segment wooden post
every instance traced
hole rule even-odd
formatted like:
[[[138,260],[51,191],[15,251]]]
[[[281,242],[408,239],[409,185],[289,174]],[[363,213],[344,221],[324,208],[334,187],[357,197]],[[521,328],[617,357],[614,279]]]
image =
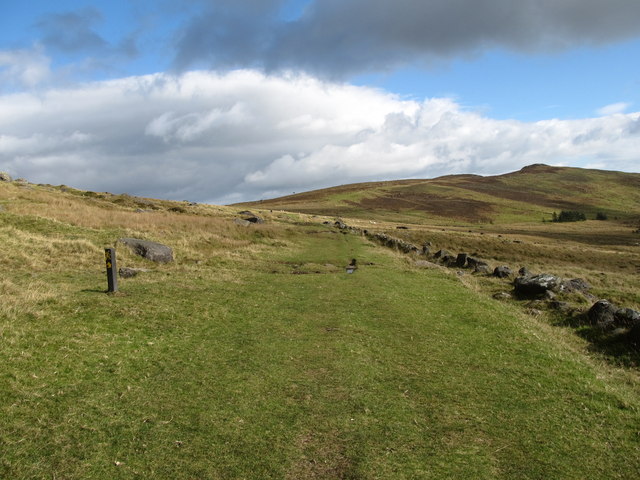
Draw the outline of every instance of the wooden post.
[[[107,292],[110,293],[117,292],[118,288],[117,283],[116,248],[105,248],[106,271],[107,273],[108,288]]]

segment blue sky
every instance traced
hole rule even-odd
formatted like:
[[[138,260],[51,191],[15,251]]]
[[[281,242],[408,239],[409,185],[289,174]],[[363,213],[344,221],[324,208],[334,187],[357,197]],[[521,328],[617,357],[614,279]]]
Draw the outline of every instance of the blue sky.
[[[187,197],[200,201],[232,202],[351,182],[462,173],[501,174],[533,162],[638,171],[640,139],[640,3],[635,0],[520,0],[256,0],[18,1],[0,0],[0,169],[33,181],[72,184],[80,188],[117,191],[167,198]],[[152,172],[158,164],[173,172],[171,179]]]

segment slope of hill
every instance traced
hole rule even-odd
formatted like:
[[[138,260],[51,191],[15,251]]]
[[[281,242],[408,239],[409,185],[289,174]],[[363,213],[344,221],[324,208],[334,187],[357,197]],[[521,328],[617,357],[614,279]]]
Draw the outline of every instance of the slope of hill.
[[[583,341],[566,329],[552,327],[541,315],[530,315],[467,286],[461,278],[438,269],[420,269],[405,257],[355,235],[341,234],[318,219],[299,214],[264,212],[266,223],[247,226],[234,222],[239,209],[88,192],[65,188],[0,182],[0,397],[0,479],[219,478],[230,479],[409,478],[539,479],[634,478],[639,469],[640,382],[635,368],[615,368],[587,350]],[[119,237],[138,237],[167,244],[173,248],[176,261],[160,265],[141,258],[115,242]],[[137,277],[121,279],[119,294],[105,295],[104,247],[117,245],[119,266],[145,268]],[[357,257],[360,268],[349,276],[342,267]]]
[[[554,211],[566,210],[583,212],[591,219],[600,211],[611,218],[628,219],[640,219],[640,174],[551,166],[537,164],[526,167],[519,171],[499,176],[455,175],[426,180],[409,180],[355,184],[319,190],[258,202],[250,202],[242,205],[323,215],[342,216],[421,223],[430,222],[510,223],[514,222],[550,220]]]

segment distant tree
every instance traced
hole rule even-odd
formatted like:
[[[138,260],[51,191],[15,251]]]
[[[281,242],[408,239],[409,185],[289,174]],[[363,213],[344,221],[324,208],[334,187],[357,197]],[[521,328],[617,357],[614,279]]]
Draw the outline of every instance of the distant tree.
[[[597,212],[596,216],[596,220],[608,220],[608,217],[606,213],[602,212]]]
[[[583,221],[587,219],[584,213],[576,211],[566,211],[564,210],[559,213],[561,214],[556,214],[556,212],[553,212],[552,221],[555,222],[570,222]]]

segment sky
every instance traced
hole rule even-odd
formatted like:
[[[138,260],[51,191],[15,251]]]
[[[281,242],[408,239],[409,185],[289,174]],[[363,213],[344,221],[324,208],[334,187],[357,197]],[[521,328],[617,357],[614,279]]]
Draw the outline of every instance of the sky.
[[[507,173],[535,163],[640,172],[640,3],[636,0],[207,0],[60,0],[0,1],[0,170],[35,183],[64,184],[82,189],[221,204],[261,199],[349,183],[470,173],[488,175]]]

